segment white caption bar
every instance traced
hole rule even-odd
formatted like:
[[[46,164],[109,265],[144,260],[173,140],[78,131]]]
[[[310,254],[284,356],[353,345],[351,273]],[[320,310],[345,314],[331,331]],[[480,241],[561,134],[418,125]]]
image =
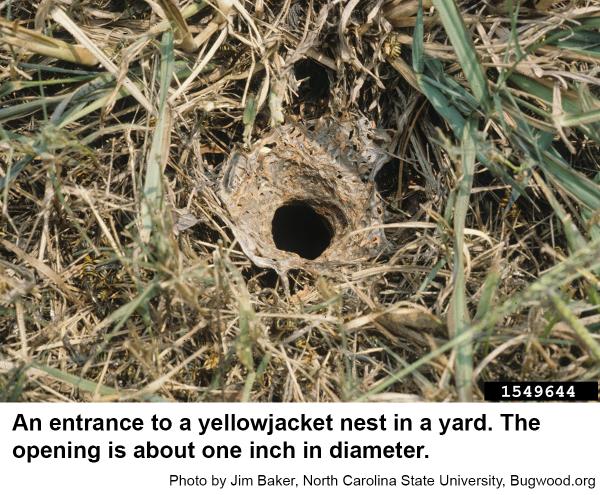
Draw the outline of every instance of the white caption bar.
[[[508,493],[600,493],[600,464],[597,452],[599,404],[87,404],[0,404],[0,461],[3,492],[80,494],[133,493],[153,494],[182,493],[226,494],[281,493],[367,493]]]

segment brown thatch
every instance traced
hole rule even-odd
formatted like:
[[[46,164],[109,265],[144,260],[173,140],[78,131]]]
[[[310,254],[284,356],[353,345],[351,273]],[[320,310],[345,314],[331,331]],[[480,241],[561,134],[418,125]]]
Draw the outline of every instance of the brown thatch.
[[[213,2],[167,1],[24,1],[0,2],[0,145],[0,400],[127,400],[380,401],[481,399],[485,379],[598,380],[599,371],[600,208],[598,34],[600,1],[556,2],[423,1],[397,0]],[[320,259],[309,260],[273,237],[273,222],[281,205],[307,201],[298,218],[333,238]],[[260,193],[269,190],[269,200],[260,202]]]

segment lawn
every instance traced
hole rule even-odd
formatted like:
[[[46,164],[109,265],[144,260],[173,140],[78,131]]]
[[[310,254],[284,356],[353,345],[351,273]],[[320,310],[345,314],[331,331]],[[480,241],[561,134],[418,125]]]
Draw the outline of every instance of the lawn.
[[[493,380],[599,380],[600,369],[600,1],[356,0],[157,0],[3,1],[0,9],[0,401],[482,401],[482,382]],[[276,200],[259,200],[252,186],[233,197],[222,193],[238,157],[246,166],[234,179],[253,182],[261,174],[288,173],[269,184],[287,198],[271,219]],[[362,249],[376,232],[376,247]]]

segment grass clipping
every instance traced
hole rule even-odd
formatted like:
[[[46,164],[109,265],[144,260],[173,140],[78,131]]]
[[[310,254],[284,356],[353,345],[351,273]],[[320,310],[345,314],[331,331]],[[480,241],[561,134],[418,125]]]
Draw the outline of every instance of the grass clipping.
[[[598,380],[600,369],[600,80],[597,76],[600,1],[477,2],[388,0],[383,2],[199,2],[179,0],[105,2],[44,3],[34,12],[28,2],[15,1],[0,5],[0,362],[0,400],[41,401],[134,400],[181,401],[416,401],[479,400],[485,380]],[[389,155],[375,178],[386,246],[378,255],[334,268],[304,266],[280,274],[252,263],[240,247],[226,206],[216,192],[224,164],[234,152],[245,152],[280,126],[320,121],[368,121],[365,133]],[[359,132],[344,137],[349,151],[368,136]]]

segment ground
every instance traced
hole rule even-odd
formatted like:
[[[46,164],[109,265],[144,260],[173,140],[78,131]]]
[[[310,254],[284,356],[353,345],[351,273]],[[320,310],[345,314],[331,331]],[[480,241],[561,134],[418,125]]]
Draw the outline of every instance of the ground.
[[[491,380],[598,380],[600,369],[600,274],[599,57],[600,1],[332,1],[183,1],[8,1],[0,6],[0,400],[41,401],[140,400],[203,401],[449,401],[482,399],[482,383]],[[254,265],[236,240],[225,204],[216,192],[223,165],[235,150],[243,152],[282,124],[304,125],[316,119],[368,122],[370,136],[390,157],[374,179],[384,212],[385,248],[375,256],[332,268],[292,270],[285,275]]]

